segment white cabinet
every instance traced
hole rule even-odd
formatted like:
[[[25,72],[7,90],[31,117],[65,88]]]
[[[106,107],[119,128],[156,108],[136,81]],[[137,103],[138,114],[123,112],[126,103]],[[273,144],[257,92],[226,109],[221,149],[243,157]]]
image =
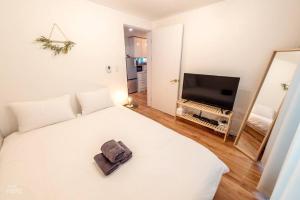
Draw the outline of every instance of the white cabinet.
[[[136,37],[130,37],[129,40],[129,45],[128,52],[131,57],[147,57],[147,39]]]
[[[145,71],[141,71],[143,72],[138,72],[137,75],[137,81],[138,89],[137,87],[138,92],[141,92],[146,91],[147,87],[147,72]]]
[[[148,43],[147,39],[142,39],[142,57],[148,57],[147,54],[148,50],[147,52],[148,48],[148,44],[147,41]]]
[[[143,71],[137,73],[137,79],[138,89],[137,87],[138,92],[142,92],[147,90],[147,67],[145,64],[143,67]]]

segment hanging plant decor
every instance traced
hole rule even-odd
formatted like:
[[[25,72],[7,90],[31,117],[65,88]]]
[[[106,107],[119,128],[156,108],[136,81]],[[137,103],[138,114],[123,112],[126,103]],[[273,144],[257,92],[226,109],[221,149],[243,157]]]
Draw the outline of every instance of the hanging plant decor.
[[[44,36],[42,36],[35,40],[38,42],[42,43],[43,50],[44,49],[49,49],[53,51],[54,51],[54,55],[58,55],[62,53],[65,54],[67,54],[72,48],[75,44],[74,42],[70,41],[54,41],[49,39]],[[62,45],[58,45],[58,42],[59,43],[64,44]],[[57,44],[55,44],[56,42]]]
[[[54,55],[58,55],[62,53],[63,54],[67,54],[75,45],[75,43],[67,39],[67,38],[63,32],[57,24],[53,24],[51,31],[48,38],[44,36],[42,36],[36,39],[35,41],[41,43],[43,48],[44,49],[48,49],[53,51],[54,53]],[[65,38],[65,41],[51,40],[51,37],[55,27],[56,28],[57,28]]]

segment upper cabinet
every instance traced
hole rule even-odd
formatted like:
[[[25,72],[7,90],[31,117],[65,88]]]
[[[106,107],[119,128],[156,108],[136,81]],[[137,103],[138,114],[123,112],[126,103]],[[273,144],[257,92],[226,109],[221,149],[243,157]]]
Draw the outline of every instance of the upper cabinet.
[[[128,38],[129,42],[129,46],[128,51],[129,56],[134,57],[147,57],[147,39],[136,37],[132,37]]]
[[[148,40],[146,39],[142,39],[142,54],[143,56],[141,57],[149,57],[147,56],[148,50],[148,42],[147,44]]]

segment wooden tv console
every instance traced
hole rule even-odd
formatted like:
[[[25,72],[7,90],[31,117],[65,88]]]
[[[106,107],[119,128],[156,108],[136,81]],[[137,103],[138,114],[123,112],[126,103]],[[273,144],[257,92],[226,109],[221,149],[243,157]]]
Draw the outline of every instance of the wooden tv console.
[[[177,108],[181,107],[183,110],[183,114],[177,114],[177,111],[175,116],[192,122],[203,126],[211,129],[217,132],[224,134],[224,141],[225,143],[228,136],[232,119],[232,114],[234,113],[230,112],[229,114],[225,114],[226,111],[220,108],[204,104],[191,101],[187,101],[187,100],[182,99],[177,101]],[[193,116],[194,112],[185,112],[184,110],[186,109],[193,110],[191,111],[206,113],[214,116],[219,119],[223,121],[224,120],[228,122],[226,123],[222,123],[218,125],[216,125],[200,120],[200,119]]]

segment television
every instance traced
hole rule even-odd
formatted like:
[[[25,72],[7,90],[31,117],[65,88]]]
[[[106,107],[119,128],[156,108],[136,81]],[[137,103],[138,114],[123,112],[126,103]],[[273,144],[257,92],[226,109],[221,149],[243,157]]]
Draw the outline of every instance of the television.
[[[236,77],[232,77],[218,76],[209,75],[195,74],[185,73],[184,78],[182,94],[182,99],[184,99],[206,104],[222,108],[223,109],[230,110],[232,111],[234,104],[239,84],[240,78]]]

